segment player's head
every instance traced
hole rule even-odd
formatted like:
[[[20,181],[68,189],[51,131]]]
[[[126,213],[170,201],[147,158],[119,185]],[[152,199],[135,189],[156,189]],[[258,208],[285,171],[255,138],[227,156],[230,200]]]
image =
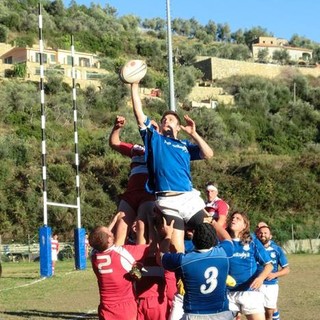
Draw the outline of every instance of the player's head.
[[[90,232],[89,239],[89,243],[91,247],[100,252],[104,251],[110,247],[114,244],[114,236],[112,232],[106,227],[102,226],[99,226],[95,228]]]
[[[257,233],[261,227],[265,226],[268,227],[268,224],[266,222],[262,221],[260,221],[256,226],[255,230],[255,234],[257,234]]]
[[[232,238],[240,238],[243,243],[247,243],[251,240],[250,231],[250,222],[248,217],[246,213],[244,212],[236,211],[231,214],[231,215],[228,219],[228,221],[227,228]]]
[[[198,225],[195,228],[192,241],[194,245],[197,249],[209,249],[217,245],[217,239],[215,230],[211,224],[207,223],[202,223]]]
[[[218,194],[218,190],[217,186],[213,183],[212,182],[208,182],[206,185],[206,193],[208,201],[212,201],[216,198]]]
[[[263,244],[267,244],[272,238],[272,236],[270,228],[266,225],[265,226],[261,226],[257,231],[256,234],[258,238]]]
[[[179,116],[176,112],[172,111],[169,110],[164,113],[161,119],[161,132],[162,134],[167,136],[176,137],[178,132],[180,131],[180,128],[181,120]]]

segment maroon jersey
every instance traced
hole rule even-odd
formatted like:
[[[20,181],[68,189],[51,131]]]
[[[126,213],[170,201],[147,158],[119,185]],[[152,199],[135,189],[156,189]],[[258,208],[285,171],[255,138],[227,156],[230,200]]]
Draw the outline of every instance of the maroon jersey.
[[[147,245],[125,245],[123,246],[113,246],[103,252],[93,251],[91,259],[93,270],[97,277],[100,294],[100,305],[110,305],[119,303],[119,301],[134,300],[135,298],[132,282],[129,273],[135,261],[140,260],[146,253],[147,249]]]

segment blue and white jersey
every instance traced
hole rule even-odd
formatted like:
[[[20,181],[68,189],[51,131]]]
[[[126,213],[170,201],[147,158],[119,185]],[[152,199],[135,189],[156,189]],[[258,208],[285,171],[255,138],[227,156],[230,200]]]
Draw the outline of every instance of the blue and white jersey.
[[[151,124],[150,120],[148,117],[145,122],[146,128],[141,129],[140,133],[144,141],[145,147],[145,157],[149,173],[149,178],[147,182],[146,189],[148,192],[153,193],[161,191],[166,191],[185,192],[192,191],[193,187],[191,179],[190,168],[190,161],[201,159],[199,146],[187,140],[179,140],[164,136],[158,133]]]
[[[243,245],[240,239],[236,238],[232,239],[234,246],[234,252],[233,256],[230,260],[230,270],[229,274],[236,280],[236,286],[228,289],[231,291],[246,291],[250,290],[250,285],[260,272],[258,269],[258,263],[262,266],[272,262],[267,252],[261,242],[254,236],[250,243]]]
[[[233,253],[233,246],[231,241],[225,239],[219,246],[206,250],[195,250],[189,253],[165,253],[162,258],[162,263],[165,269],[176,272],[180,275],[184,285],[185,292],[183,304],[184,312],[195,314],[213,314],[229,310],[229,306],[226,289],[226,280],[229,269],[229,260]]]
[[[272,273],[273,271],[273,273],[278,271],[279,267],[283,268],[287,266],[288,266],[288,261],[286,256],[282,248],[275,243],[274,241],[269,241],[269,246],[265,248],[271,259],[273,267]],[[264,280],[264,284],[269,285],[278,283],[278,278],[273,278],[275,279],[268,280]],[[258,269],[260,273],[261,272],[263,268],[263,266],[258,265]]]

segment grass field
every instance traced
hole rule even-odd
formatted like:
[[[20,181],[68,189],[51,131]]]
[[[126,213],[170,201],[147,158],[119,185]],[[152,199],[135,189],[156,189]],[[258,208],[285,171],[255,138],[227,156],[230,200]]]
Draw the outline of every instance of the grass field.
[[[44,320],[62,319],[66,320],[79,319],[97,319],[97,307],[99,299],[96,280],[89,263],[87,270],[81,271],[74,270],[74,264],[70,261],[58,262],[56,266],[56,276],[46,279],[39,279],[39,264],[34,262],[30,263],[3,263],[3,276],[0,280],[0,320],[25,319]],[[290,274],[280,280],[280,288],[279,307],[282,320],[314,320],[320,318],[320,255],[301,255],[288,255],[291,270]]]

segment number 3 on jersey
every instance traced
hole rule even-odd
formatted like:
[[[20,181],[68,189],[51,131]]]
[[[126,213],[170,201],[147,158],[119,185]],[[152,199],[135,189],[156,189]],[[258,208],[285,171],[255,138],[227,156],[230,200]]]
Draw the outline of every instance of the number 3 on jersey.
[[[215,287],[216,289],[217,283],[218,271],[216,267],[210,267],[206,269],[204,273],[204,276],[206,280],[206,284],[202,284],[200,287],[200,292],[203,294],[209,294],[214,291]]]
[[[111,265],[111,259],[110,255],[100,255],[102,256],[97,256],[97,260],[102,260],[98,265],[98,269],[100,274],[112,273],[113,271],[113,269],[111,268],[106,268]]]

